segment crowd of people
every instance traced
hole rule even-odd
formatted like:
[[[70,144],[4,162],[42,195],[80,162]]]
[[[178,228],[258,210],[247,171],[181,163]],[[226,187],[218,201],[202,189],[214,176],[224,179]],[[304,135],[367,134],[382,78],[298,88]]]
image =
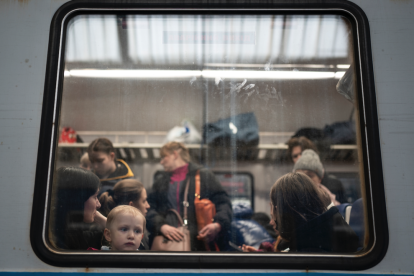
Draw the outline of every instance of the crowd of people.
[[[165,242],[180,243],[187,239],[190,251],[222,251],[235,250],[230,246],[231,226],[233,215],[232,204],[228,195],[220,183],[211,171],[191,162],[189,152],[183,143],[169,142],[160,149],[161,161],[164,171],[156,177],[151,189],[147,192],[142,183],[137,180],[126,162],[116,158],[115,150],[110,140],[103,138],[99,138],[90,143],[86,153],[82,156],[79,167],[63,167],[56,170],[54,181],[56,203],[53,209],[52,239],[57,248],[69,250],[105,250],[124,251],[151,250],[157,236],[162,236]],[[274,242],[263,242],[259,248],[244,244],[239,244],[241,250],[245,252],[267,251],[276,252],[321,252],[344,253],[356,252],[358,248],[358,238],[334,206],[344,202],[344,193],[342,185],[338,180],[326,173],[318,155],[317,150],[306,138],[291,138],[288,144],[290,155],[294,164],[293,172],[280,177],[270,189],[270,219],[265,227],[270,225]],[[201,221],[195,202],[196,199],[207,199],[214,207],[210,221]],[[188,232],[183,231],[182,225],[186,228]]]

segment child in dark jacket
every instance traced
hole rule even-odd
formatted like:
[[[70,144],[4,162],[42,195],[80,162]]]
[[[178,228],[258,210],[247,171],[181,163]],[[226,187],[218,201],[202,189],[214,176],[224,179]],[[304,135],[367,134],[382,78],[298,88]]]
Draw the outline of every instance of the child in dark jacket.
[[[109,139],[103,138],[98,138],[91,142],[88,148],[88,153],[91,164],[91,168],[94,173],[99,177],[101,183],[101,187],[100,192],[98,196],[105,192],[109,189],[113,189],[114,185],[119,181],[123,179],[129,179],[135,176],[126,162],[120,159],[116,159],[115,150],[112,143]]]

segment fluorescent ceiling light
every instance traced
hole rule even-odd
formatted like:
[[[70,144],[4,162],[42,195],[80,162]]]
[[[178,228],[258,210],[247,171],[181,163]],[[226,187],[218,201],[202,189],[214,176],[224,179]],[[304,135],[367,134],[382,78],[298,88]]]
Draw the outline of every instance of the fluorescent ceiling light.
[[[223,79],[327,79],[335,77],[335,72],[328,72],[306,71],[246,71],[242,70],[232,71],[208,70],[202,70],[202,76],[206,78],[214,78],[219,77]]]
[[[189,78],[200,77],[217,79],[215,78],[228,79],[330,79],[334,78],[339,79],[346,73],[342,71],[336,72],[310,71],[263,71],[241,70],[159,70],[99,70],[85,69],[83,70],[75,70],[65,71],[65,77],[78,77],[101,78],[139,78],[148,79],[155,78],[153,79],[172,78]]]
[[[70,70],[69,72],[70,76],[79,77],[102,78],[181,78],[196,77],[201,75],[201,71],[195,70],[96,70],[87,69],[83,70]]]
[[[205,63],[205,66],[218,67],[226,67],[257,68],[308,68],[335,68],[335,66],[334,65],[314,64],[239,64],[219,63]]]

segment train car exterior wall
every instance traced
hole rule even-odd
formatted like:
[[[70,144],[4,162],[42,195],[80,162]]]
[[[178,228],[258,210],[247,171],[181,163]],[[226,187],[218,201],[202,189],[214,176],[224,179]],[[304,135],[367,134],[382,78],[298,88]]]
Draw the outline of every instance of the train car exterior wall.
[[[118,273],[122,272],[151,274],[156,273],[180,274],[183,272],[195,274],[202,273],[212,274],[223,273],[258,273],[252,270],[184,270],[87,268],[59,268],[43,263],[32,250],[30,243],[30,225],[37,154],[48,49],[50,22],[57,9],[67,1],[62,0],[24,1],[0,0],[0,165],[0,179],[1,183],[0,202],[0,274],[36,272],[47,272],[51,274],[58,272],[80,273],[93,272]],[[380,263],[374,267],[364,271],[345,273],[371,274],[414,274],[414,266],[412,254],[414,246],[414,238],[412,234],[414,227],[414,190],[413,149],[414,117],[413,68],[414,56],[413,52],[414,36],[414,1],[392,0],[381,0],[375,1],[361,0],[354,1],[367,15],[370,25],[372,51],[380,135],[389,232],[389,244],[387,253]],[[272,274],[291,272],[295,274],[303,274],[308,271],[265,270],[259,273]],[[315,273],[344,273],[343,271],[328,272],[320,270]]]

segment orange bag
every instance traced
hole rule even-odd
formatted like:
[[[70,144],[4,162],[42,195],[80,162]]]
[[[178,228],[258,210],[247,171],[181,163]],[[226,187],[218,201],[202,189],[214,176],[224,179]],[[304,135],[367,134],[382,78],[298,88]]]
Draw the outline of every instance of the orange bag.
[[[200,199],[200,173],[198,170],[195,177],[195,197],[194,204],[195,208],[198,231],[202,229],[207,225],[214,222],[214,217],[216,214],[216,208],[213,202],[208,199]],[[205,244],[207,251],[211,251],[207,243]],[[216,252],[217,251],[219,251],[217,244],[215,243]]]

